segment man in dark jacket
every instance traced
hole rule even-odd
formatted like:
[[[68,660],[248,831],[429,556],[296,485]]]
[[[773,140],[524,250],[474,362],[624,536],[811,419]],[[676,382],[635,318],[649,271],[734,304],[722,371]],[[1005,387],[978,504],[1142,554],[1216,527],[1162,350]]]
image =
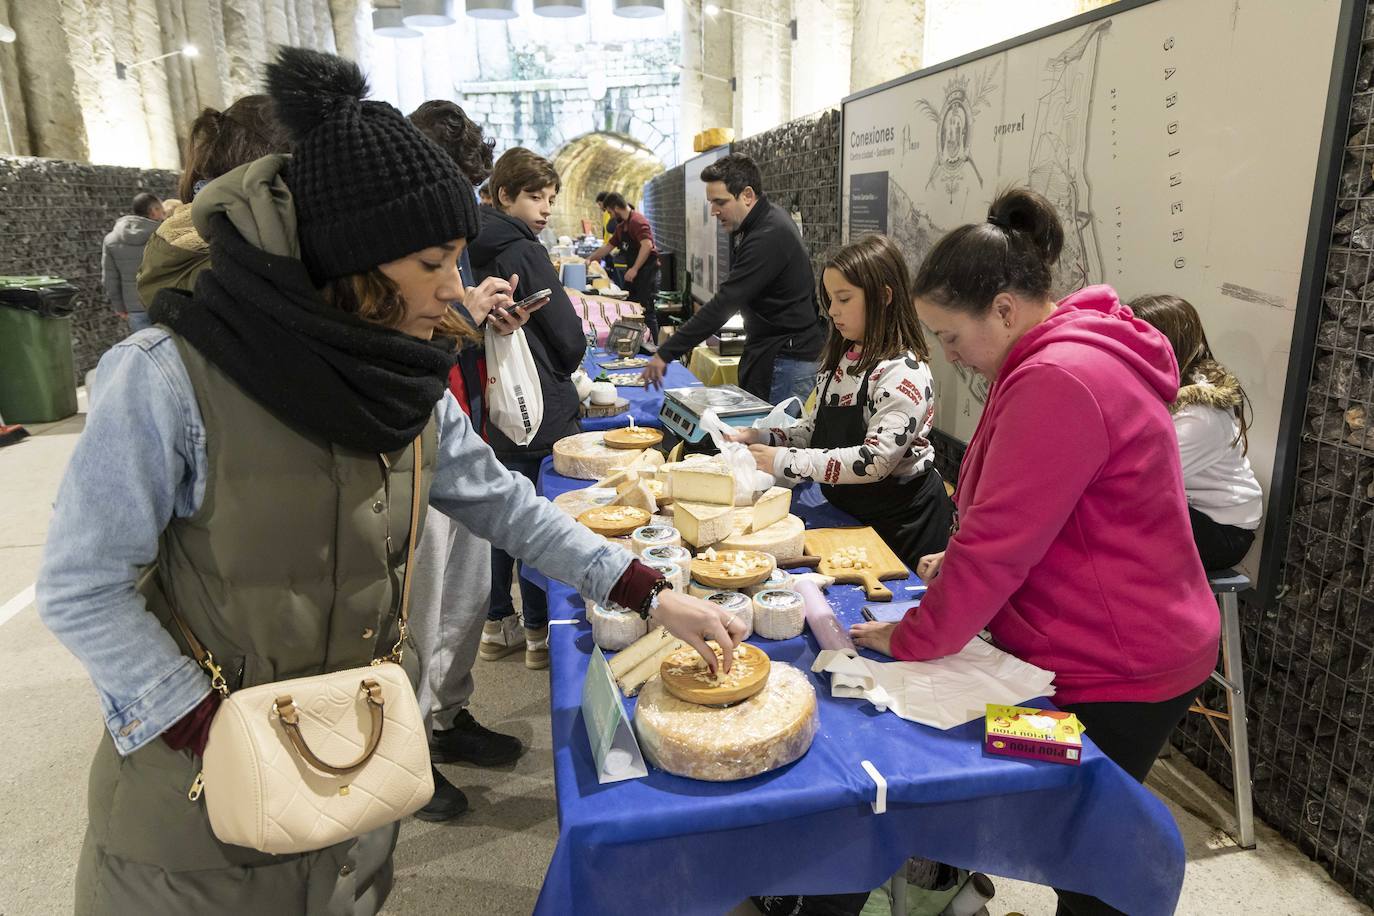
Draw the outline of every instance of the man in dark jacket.
[[[105,238],[102,247],[102,282],[114,312],[129,322],[131,334],[151,325],[145,306],[138,293],[137,276],[148,241],[165,215],[161,201],[156,195],[144,191],[133,198],[132,214],[120,217]]]
[[[806,399],[812,389],[826,332],[817,304],[814,274],[798,228],[788,213],[772,204],[763,193],[761,175],[755,161],[742,154],[730,154],[702,171],[712,214],[731,232],[732,255],[728,279],[722,283],[716,296],[675,332],[642,373],[648,383],[660,386],[668,361],[679,359],[721,328],[735,312],[743,315],[746,339],[739,369],[740,387],[775,404],[793,395]]]
[[[532,315],[524,331],[538,374],[543,398],[543,420],[533,439],[526,445],[517,445],[490,422],[486,428],[490,445],[504,465],[536,482],[540,465],[559,439],[580,432],[578,412],[579,399],[570,375],[580,367],[587,346],[584,329],[537,234],[546,228],[561,182],[551,162],[519,146],[502,154],[489,180],[494,206],[480,208],[481,231],[468,247],[475,279],[479,282],[491,277],[519,276],[514,296],[517,301],[546,288],[552,292],[547,304]],[[510,650],[506,621],[514,612],[510,585],[516,562],[505,552],[492,548],[492,599],[478,654],[493,661]],[[547,668],[547,598],[543,590],[519,577],[523,606],[527,668]]]

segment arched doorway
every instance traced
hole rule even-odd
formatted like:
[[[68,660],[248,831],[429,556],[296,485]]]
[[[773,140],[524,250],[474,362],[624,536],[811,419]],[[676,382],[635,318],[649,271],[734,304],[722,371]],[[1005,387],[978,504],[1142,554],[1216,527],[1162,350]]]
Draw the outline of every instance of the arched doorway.
[[[581,234],[581,221],[588,218],[599,230],[601,217],[595,198],[600,191],[617,192],[625,196],[628,202],[638,208],[646,182],[665,170],[664,165],[646,145],[628,135],[609,132],[594,132],[579,136],[565,144],[554,156],[552,161],[561,178],[562,188],[551,218],[552,225],[558,235],[576,236]]]

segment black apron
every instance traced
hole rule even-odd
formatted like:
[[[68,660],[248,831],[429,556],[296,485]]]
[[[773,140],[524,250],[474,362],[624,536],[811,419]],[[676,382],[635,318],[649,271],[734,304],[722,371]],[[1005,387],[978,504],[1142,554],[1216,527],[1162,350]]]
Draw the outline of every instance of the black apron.
[[[910,569],[914,571],[921,557],[945,550],[954,516],[954,505],[937,470],[932,466],[923,473],[903,483],[891,476],[871,483],[838,485],[822,484],[821,490],[829,502],[877,531],[884,541]],[[868,405],[868,388],[873,369],[862,380],[856,404],[849,406],[828,406],[827,401],[831,380],[828,376],[819,396],[811,447],[822,449],[848,448],[863,443],[869,432],[864,412]]]

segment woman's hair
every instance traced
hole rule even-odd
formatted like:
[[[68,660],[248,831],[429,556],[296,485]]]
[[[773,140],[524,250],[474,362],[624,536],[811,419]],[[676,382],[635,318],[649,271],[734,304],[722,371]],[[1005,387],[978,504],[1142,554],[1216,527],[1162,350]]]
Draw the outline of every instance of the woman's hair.
[[[506,151],[496,162],[489,183],[493,204],[502,207],[501,190],[513,202],[521,192],[536,192],[550,186],[554,187],[556,192],[562,188],[558,173],[550,161],[523,147],[516,147]]]
[[[474,187],[480,186],[490,176],[493,165],[495,140],[484,138],[482,129],[454,102],[443,100],[432,100],[424,103],[408,117],[413,125],[447,152]]]
[[[393,329],[398,327],[404,315],[405,305],[398,286],[378,268],[363,273],[348,275],[331,280],[322,288],[325,301],[345,312],[356,315],[369,322]],[[481,343],[482,336],[459,312],[451,308],[435,331],[435,335],[452,338],[460,342]]]
[[[1054,206],[1037,192],[1024,188],[1004,189],[991,204],[986,222],[961,226],[945,235],[931,250],[919,268],[912,286],[913,295],[945,308],[981,316],[987,312],[995,296],[1009,290],[1033,298],[1048,298],[1052,284],[1052,269],[1063,247],[1064,233]]]
[[[184,157],[184,166],[178,187],[178,198],[186,203],[192,200],[198,183],[215,179],[239,166],[267,155],[288,152],[291,144],[285,129],[278,124],[269,96],[260,94],[241,97],[222,112],[206,107],[191,125]]]
[[[1146,322],[1164,334],[1173,348],[1179,368],[1181,385],[1195,384],[1196,375],[1201,374],[1215,385],[1226,372],[1215,360],[1200,317],[1194,306],[1183,298],[1168,294],[1141,295],[1127,303],[1136,317]],[[1248,396],[1236,383],[1240,393],[1240,402],[1233,410],[1240,431],[1234,442],[1242,442],[1244,452],[1248,452],[1248,433],[1252,410]]]
[[[908,267],[896,245],[885,235],[869,235],[836,251],[824,264],[819,293],[822,304],[827,312],[832,302],[823,280],[825,270],[836,270],[849,283],[863,291],[865,299],[865,325],[862,355],[856,367],[857,372],[866,372],[881,361],[900,357],[910,351],[921,361],[929,360],[929,350],[915,310]],[[850,343],[833,327],[823,357],[823,368],[832,372],[837,368]]]

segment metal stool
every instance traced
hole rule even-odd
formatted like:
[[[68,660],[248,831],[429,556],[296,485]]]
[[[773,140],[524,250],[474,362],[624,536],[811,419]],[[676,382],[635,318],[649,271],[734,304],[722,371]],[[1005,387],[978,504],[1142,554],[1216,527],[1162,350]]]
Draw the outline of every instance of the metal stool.
[[[1251,582],[1244,574],[1229,569],[1208,573],[1209,583],[1217,598],[1221,616],[1221,648],[1223,671],[1213,671],[1211,678],[1226,691],[1228,709],[1225,713],[1208,708],[1199,697],[1189,711],[1204,715],[1209,725],[1232,757],[1233,790],[1238,831],[1238,845],[1249,850],[1255,846],[1252,802],[1252,789],[1246,713],[1244,674],[1238,600],[1237,593],[1250,587]],[[1229,722],[1229,741],[1216,724],[1216,719]]]

